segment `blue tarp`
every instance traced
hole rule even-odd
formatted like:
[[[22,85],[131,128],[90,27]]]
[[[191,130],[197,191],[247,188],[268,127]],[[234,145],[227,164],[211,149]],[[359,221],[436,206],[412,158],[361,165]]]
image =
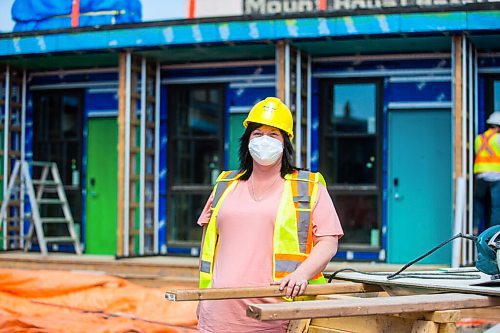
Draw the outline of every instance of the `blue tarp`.
[[[26,31],[52,29],[67,28],[71,27],[71,22],[72,0],[15,0],[12,9],[12,18],[16,23],[13,31]],[[80,7],[79,26],[91,26],[137,22],[141,22],[141,4],[140,0],[80,0]]]

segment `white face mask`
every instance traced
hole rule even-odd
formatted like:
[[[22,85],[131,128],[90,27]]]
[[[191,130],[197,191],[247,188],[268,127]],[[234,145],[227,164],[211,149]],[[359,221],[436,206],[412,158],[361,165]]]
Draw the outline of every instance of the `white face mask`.
[[[283,150],[283,145],[278,139],[272,138],[266,135],[262,135],[264,136],[257,137],[250,140],[248,147],[251,155],[255,162],[259,164],[264,166],[268,166],[273,164],[282,156]]]

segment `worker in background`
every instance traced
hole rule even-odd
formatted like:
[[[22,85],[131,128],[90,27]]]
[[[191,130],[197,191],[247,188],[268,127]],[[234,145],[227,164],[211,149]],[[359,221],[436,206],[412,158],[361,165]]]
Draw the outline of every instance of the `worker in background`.
[[[279,285],[280,290],[286,290],[286,295],[293,298],[303,294],[309,283],[325,283],[322,271],[336,253],[339,239],[343,233],[334,205],[326,189],[321,174],[298,169],[291,164],[294,154],[291,142],[293,135],[293,121],[290,109],[277,98],[269,97],[254,106],[243,123],[246,130],[240,139],[239,157],[241,165],[240,170],[222,172],[197,223],[203,228],[200,262],[200,288],[217,288]],[[246,316],[247,304],[277,303],[283,300],[276,298],[200,301],[198,309],[198,328],[201,333],[286,332],[288,321],[258,321]]]
[[[490,126],[484,133],[477,136],[475,140],[475,151],[476,153],[474,165],[475,182],[474,199],[474,232],[478,233],[491,226],[500,224],[500,126],[500,112],[493,112],[485,122]],[[487,222],[483,225],[483,221]]]

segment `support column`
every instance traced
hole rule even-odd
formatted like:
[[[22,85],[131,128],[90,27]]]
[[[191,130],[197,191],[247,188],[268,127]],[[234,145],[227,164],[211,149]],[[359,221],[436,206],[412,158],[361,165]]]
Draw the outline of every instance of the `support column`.
[[[463,159],[462,156],[462,139],[463,135],[462,126],[463,96],[463,83],[462,76],[463,78],[462,70],[463,66],[462,59],[463,42],[464,36],[460,35],[461,36],[453,36],[453,60],[454,58],[453,67],[453,130],[454,135],[453,142],[453,180],[455,185],[458,178],[464,176],[463,172],[464,172],[462,164]]]
[[[453,162],[454,200],[454,233],[462,232],[468,234],[473,233],[473,176],[475,125],[477,106],[475,93],[477,82],[477,78],[475,49],[471,42],[463,35],[459,35],[452,38],[453,80]],[[471,264],[474,260],[474,251],[473,244],[469,241],[462,239],[460,249],[456,245],[453,250],[453,266]]]
[[[119,156],[118,191],[118,245],[117,252],[118,256],[130,256],[157,253],[157,242],[158,232],[157,223],[158,215],[156,210],[157,200],[157,163],[157,119],[159,112],[157,105],[159,87],[157,81],[159,77],[159,68],[156,63],[150,65],[146,59],[134,56],[129,52],[120,54],[119,107],[119,139],[118,152]]]
[[[126,98],[126,61],[127,53],[122,51],[119,56],[119,88],[118,95],[119,99],[118,118],[118,191],[117,198],[118,202],[117,205],[118,209],[117,216],[117,256],[123,256],[124,254],[123,238],[124,234],[124,191],[125,179],[124,175],[125,163],[125,120]]]
[[[16,160],[24,161],[24,144],[25,140],[24,136],[26,101],[26,73],[25,71],[8,66],[0,71],[0,91],[4,93],[0,97],[0,110],[4,113],[0,125],[0,135],[3,139],[3,144],[0,148],[0,155],[2,158],[2,173],[0,176],[2,183],[2,200],[6,200],[3,196],[7,189],[7,185],[12,173],[12,169]],[[0,240],[3,239],[3,250],[23,248],[24,242],[24,193],[22,189],[9,198],[8,207],[4,223],[0,223],[2,227]],[[20,182],[20,173],[19,176],[18,182]]]
[[[276,94],[291,110],[294,120],[294,131],[295,135],[293,144],[295,149],[295,163],[297,167],[310,168],[309,135],[310,126],[308,125],[310,120],[310,100],[309,96],[310,90],[310,63],[308,55],[284,41],[279,41],[276,45],[276,76],[277,80],[276,85],[277,89]]]
[[[285,55],[286,43],[283,41],[278,41],[276,45],[276,54],[275,58],[276,64],[276,96],[283,101],[285,101]]]

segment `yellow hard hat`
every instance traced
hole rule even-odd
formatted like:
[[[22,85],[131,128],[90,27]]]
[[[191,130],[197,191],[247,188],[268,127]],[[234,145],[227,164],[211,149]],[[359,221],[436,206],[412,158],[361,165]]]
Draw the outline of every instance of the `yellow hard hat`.
[[[279,99],[275,97],[268,97],[254,105],[247,117],[243,122],[244,127],[246,128],[249,122],[253,122],[278,128],[286,132],[291,139],[293,139],[293,120],[292,115],[288,107]]]

